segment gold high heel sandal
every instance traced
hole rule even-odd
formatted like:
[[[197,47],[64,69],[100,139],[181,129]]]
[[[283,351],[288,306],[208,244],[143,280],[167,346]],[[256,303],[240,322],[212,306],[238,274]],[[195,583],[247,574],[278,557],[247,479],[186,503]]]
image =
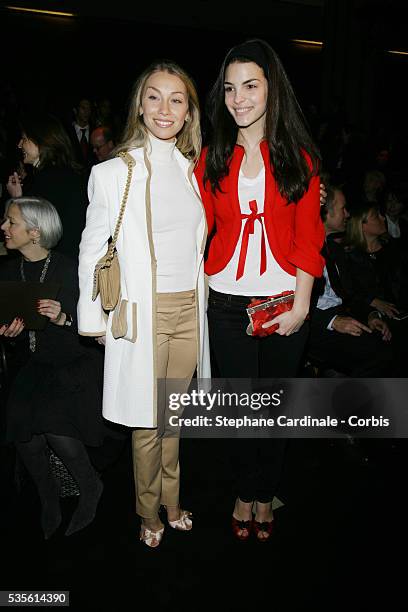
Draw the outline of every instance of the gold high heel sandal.
[[[191,516],[192,518],[192,513],[186,510],[179,509],[180,514],[179,519],[172,521],[168,520],[169,526],[176,530],[185,531],[190,531],[192,528],[192,523]],[[167,510],[167,506],[163,506]]]
[[[150,529],[143,525],[141,525],[140,537],[140,541],[141,541],[149,547],[154,548],[159,546],[163,537],[164,530],[164,526],[157,531],[150,530]]]

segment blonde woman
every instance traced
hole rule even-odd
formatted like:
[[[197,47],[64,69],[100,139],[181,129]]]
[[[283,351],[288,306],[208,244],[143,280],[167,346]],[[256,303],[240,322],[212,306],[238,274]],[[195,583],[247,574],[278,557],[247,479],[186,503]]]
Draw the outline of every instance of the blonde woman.
[[[193,170],[201,148],[198,96],[191,79],[180,67],[169,61],[161,61],[146,69],[135,84],[123,139],[115,152],[128,152],[136,162],[125,212],[117,243],[117,249],[121,272],[121,299],[115,311],[106,316],[99,299],[92,300],[93,271],[96,263],[106,252],[109,238],[114,231],[127,178],[127,168],[122,159],[114,158],[93,168],[89,183],[90,204],[80,247],[80,296],[78,308],[79,332],[83,335],[94,336],[106,346],[103,413],[108,420],[134,428],[132,439],[136,493],[136,510],[142,521],[140,539],[150,547],[159,546],[165,528],[159,517],[160,505],[166,508],[170,527],[185,531],[192,528],[190,514],[179,507],[179,484],[178,437],[162,435],[160,425],[163,421],[163,405],[158,400],[158,381],[162,379],[182,379],[188,384],[196,368],[199,379],[209,377],[209,359],[205,312],[203,259],[207,233],[206,220]],[[112,324],[119,313],[125,316],[127,329],[120,338],[112,335]]]
[[[408,319],[405,314],[408,309],[408,252],[400,240],[390,237],[386,232],[385,219],[375,204],[369,203],[353,210],[347,225],[346,240],[346,253],[354,283],[357,288],[357,297],[380,313],[388,330],[387,339],[391,337],[391,344],[394,356],[394,367],[393,376],[398,377],[408,377],[407,357],[408,335]]]

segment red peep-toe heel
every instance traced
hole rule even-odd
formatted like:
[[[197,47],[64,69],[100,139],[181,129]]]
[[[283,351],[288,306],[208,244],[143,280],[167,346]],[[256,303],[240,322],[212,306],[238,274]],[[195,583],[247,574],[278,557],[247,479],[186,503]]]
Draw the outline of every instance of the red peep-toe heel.
[[[258,542],[266,542],[270,540],[273,531],[274,521],[275,520],[259,522],[255,520],[253,522],[253,528],[255,536]],[[260,537],[260,533],[267,534]]]
[[[239,520],[232,516],[232,528],[234,536],[241,541],[247,541],[249,538],[252,530],[252,526],[253,520]]]

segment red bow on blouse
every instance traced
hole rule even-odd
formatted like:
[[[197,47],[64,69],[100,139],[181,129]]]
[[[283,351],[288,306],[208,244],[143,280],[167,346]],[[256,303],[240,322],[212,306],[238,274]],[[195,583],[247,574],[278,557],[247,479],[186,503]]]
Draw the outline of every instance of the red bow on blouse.
[[[261,225],[261,250],[260,273],[261,276],[266,270],[266,245],[264,227],[261,219],[264,215],[264,213],[258,213],[257,204],[256,199],[249,202],[251,214],[241,214],[241,218],[246,220],[242,236],[241,248],[239,258],[236,276],[236,281],[243,277],[248,247],[249,235],[254,233],[254,224],[257,219]]]

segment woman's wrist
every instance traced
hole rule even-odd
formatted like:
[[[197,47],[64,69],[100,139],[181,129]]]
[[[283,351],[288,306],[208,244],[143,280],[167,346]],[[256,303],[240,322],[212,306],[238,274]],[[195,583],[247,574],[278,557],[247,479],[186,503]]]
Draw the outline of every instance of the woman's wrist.
[[[297,267],[296,278],[296,284],[293,308],[297,314],[305,319],[309,313],[311,296],[314,281],[314,277],[308,273]]]
[[[306,318],[307,315],[309,311],[309,303],[301,302],[296,302],[296,300],[295,299],[293,307],[293,311],[297,314]]]
[[[62,311],[61,310],[59,314],[52,322],[55,324],[62,327],[62,325],[63,327],[68,316]]]

